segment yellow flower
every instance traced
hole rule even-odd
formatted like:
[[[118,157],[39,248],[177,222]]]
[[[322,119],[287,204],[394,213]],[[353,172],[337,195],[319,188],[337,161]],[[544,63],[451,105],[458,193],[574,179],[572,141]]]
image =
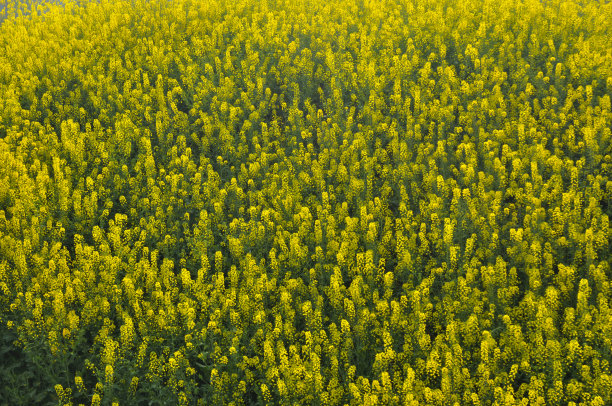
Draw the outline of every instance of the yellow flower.
[[[263,397],[267,405],[272,403],[272,396],[266,384],[261,384],[261,389]]]
[[[130,391],[131,393],[135,393],[137,390],[139,382],[139,378],[137,376],[133,376],[130,383]]]
[[[64,390],[62,385],[60,384],[56,384],[54,388],[55,388],[56,393],[59,398],[62,399],[64,396]]]
[[[78,391],[84,392],[85,390],[84,382],[83,381],[82,377],[78,376],[75,376],[75,385]]]
[[[105,370],[105,384],[109,384],[113,382],[114,378],[114,371],[112,366],[110,365],[106,365]]]

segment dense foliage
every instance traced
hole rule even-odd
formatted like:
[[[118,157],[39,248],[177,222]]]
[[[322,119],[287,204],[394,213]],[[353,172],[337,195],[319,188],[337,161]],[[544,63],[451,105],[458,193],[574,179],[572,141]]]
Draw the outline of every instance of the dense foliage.
[[[0,27],[0,404],[183,405],[209,404],[418,405],[608,405],[612,403],[612,316],[611,307],[612,123],[612,4],[606,1],[550,0],[152,0],[46,3],[6,0]]]

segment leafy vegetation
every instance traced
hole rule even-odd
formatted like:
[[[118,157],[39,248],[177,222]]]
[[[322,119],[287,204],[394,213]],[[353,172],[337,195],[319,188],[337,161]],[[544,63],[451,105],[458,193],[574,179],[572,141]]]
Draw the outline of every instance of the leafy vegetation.
[[[609,45],[612,4],[603,1],[467,0],[327,0],[218,0],[37,2],[4,1],[0,16],[0,266],[0,404],[121,405],[346,405],[604,405],[612,403],[612,342],[610,270],[612,197],[612,56]]]

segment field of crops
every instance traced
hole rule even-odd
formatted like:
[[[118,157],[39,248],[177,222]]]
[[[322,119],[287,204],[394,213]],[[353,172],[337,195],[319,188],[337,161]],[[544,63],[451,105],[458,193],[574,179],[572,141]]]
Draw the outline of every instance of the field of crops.
[[[612,405],[612,228],[612,2],[601,0],[85,0],[79,1],[0,0],[0,405],[360,405],[516,406],[539,405],[601,406]]]

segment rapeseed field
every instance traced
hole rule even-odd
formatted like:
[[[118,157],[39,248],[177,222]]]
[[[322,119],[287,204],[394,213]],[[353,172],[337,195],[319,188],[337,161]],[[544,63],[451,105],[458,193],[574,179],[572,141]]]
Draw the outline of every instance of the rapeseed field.
[[[434,405],[443,406],[612,405],[611,227],[612,205],[612,2],[601,0],[91,0],[71,1],[1,0],[0,5],[0,405]]]

